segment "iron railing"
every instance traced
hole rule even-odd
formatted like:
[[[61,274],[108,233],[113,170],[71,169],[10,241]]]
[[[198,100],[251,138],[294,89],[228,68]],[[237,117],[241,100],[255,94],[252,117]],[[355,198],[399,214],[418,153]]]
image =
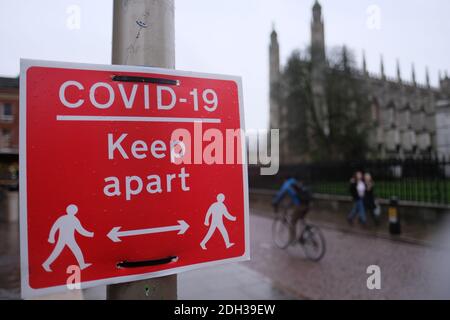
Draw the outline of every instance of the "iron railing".
[[[288,176],[295,176],[311,188],[312,192],[319,194],[340,195],[349,195],[349,182],[355,171],[360,170],[364,172],[370,172],[375,182],[375,190],[377,198],[389,199],[395,196],[400,200],[425,203],[450,205],[450,158],[442,157],[428,157],[424,158],[367,160],[340,162],[327,162],[281,166],[278,174],[274,176],[261,176],[259,167],[249,166],[249,183],[251,188],[277,189]]]

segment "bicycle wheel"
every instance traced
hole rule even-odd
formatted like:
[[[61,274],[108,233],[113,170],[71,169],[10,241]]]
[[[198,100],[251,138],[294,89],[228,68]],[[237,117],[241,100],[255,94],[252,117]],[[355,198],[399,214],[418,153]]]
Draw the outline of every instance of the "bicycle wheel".
[[[316,262],[321,260],[325,254],[326,250],[326,245],[325,238],[323,234],[319,228],[313,225],[306,225],[299,239],[300,244],[301,244],[308,259]]]
[[[282,249],[286,249],[292,242],[292,236],[290,230],[290,225],[286,217],[284,216],[278,215],[273,222],[272,229],[272,236],[275,244],[278,248]]]

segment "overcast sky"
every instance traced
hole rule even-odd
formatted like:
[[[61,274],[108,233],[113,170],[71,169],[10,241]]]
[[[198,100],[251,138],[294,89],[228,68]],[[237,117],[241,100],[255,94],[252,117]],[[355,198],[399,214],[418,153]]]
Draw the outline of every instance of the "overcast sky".
[[[204,72],[239,75],[243,77],[247,128],[266,128],[268,121],[268,53],[269,35],[274,21],[279,37],[283,64],[294,48],[303,48],[309,43],[312,0],[176,0],[176,49],[177,69]],[[380,54],[384,55],[386,74],[395,76],[395,62],[397,58],[401,61],[403,78],[410,79],[411,63],[415,63],[418,82],[423,82],[425,67],[429,66],[432,83],[436,86],[438,70],[450,70],[450,18],[450,1],[446,0],[322,0],[326,32],[326,42],[329,47],[345,44],[357,53],[359,60],[362,50],[366,51],[369,71],[378,73]],[[27,58],[77,62],[109,64],[111,60],[112,0],[42,0],[38,1],[20,0],[0,0],[0,76],[17,76],[19,71],[19,58]],[[79,7],[81,16],[79,28],[68,19]]]

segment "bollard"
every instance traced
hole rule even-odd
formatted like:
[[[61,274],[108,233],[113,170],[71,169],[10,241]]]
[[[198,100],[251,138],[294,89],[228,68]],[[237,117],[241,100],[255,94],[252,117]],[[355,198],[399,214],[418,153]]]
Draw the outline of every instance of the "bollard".
[[[390,201],[388,212],[389,220],[389,231],[391,235],[400,235],[401,233],[401,225],[400,216],[398,210],[398,201],[396,197],[392,197]]]
[[[0,192],[0,222],[11,223],[17,223],[19,219],[19,202],[18,191],[3,189]]]
[[[8,222],[11,223],[17,223],[19,220],[19,198],[18,191],[8,191],[7,196],[7,203],[8,209],[7,213],[8,217]]]

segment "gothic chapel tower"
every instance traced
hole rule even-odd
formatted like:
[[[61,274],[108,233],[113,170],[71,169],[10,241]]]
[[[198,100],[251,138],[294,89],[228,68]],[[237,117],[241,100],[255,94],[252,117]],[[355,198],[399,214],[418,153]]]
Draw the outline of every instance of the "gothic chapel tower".
[[[271,35],[271,40],[269,50],[269,74],[270,86],[269,90],[270,94],[270,129],[280,129],[280,89],[281,91],[280,84],[280,62],[279,45],[277,37],[277,34],[273,26],[273,29]]]
[[[327,65],[326,61],[324,24],[322,14],[322,8],[318,1],[316,0],[313,9],[313,17],[311,25],[311,52],[312,74],[312,85],[314,108],[320,126],[324,135],[328,136],[330,132],[328,118],[328,109],[325,97],[325,74]]]

